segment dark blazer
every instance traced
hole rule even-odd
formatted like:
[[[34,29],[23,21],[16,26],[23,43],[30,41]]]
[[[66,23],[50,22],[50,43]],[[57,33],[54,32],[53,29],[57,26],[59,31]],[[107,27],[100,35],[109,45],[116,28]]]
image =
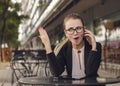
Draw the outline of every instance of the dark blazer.
[[[50,66],[51,71],[54,76],[60,76],[64,71],[66,67],[67,74],[70,78],[72,75],[72,45],[70,41],[68,41],[68,42],[64,44],[62,48],[60,50],[57,56],[55,56],[55,54],[53,52],[49,54],[47,54],[48,61]],[[85,48],[84,55],[85,61],[84,59],[85,63],[84,61],[85,65],[85,71],[86,77],[94,76],[98,76],[97,72],[101,61],[101,44],[97,42],[96,45],[97,43],[97,51],[92,51],[91,48],[92,48],[90,44],[85,40]]]

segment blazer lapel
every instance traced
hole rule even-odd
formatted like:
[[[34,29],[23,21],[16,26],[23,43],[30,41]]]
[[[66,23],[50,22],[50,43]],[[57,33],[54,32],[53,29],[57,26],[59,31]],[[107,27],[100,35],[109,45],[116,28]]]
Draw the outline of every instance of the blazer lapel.
[[[88,42],[85,40],[85,46],[84,55],[84,59],[85,71],[86,71],[87,62],[89,53],[90,52],[90,48],[91,48]]]
[[[67,60],[67,71],[69,76],[71,76],[72,72],[72,46],[70,42],[68,44],[67,51],[66,60],[67,58],[66,62]]]

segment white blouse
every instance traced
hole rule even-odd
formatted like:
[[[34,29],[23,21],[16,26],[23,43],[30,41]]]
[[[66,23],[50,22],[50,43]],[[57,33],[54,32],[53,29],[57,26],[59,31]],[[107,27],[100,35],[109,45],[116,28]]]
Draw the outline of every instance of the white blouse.
[[[72,51],[72,78],[80,78],[85,77],[85,71],[84,58],[84,48],[85,47],[81,48],[79,53],[77,52],[79,51],[73,48]]]

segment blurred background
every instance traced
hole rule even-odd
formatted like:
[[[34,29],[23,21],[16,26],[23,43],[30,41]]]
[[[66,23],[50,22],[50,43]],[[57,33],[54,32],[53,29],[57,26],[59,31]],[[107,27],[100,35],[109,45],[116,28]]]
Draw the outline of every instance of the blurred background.
[[[73,12],[78,12],[83,17],[85,24],[85,26],[89,29],[95,34],[96,38],[96,40],[102,44],[103,46],[103,60],[106,61],[114,62],[119,63],[120,61],[120,33],[120,11],[119,0],[114,0],[116,1],[110,0],[53,0],[5,0],[1,0],[0,3],[0,15],[1,19],[0,24],[0,42],[1,48],[8,48],[14,50],[22,49],[33,50],[43,49],[44,47],[40,40],[37,36],[39,35],[37,30],[38,26],[43,26],[47,31],[50,37],[52,45],[54,46],[55,45],[64,39],[65,39],[65,35],[64,35],[62,23],[65,16],[66,15]],[[2,56],[1,59],[2,61]]]
[[[9,62],[12,60],[13,56],[15,53],[15,51],[23,50],[36,51],[40,50],[44,50],[44,46],[38,36],[38,32],[37,28],[40,26],[44,27],[48,33],[51,41],[52,47],[53,47],[66,38],[65,37],[63,30],[63,20],[66,15],[70,13],[75,12],[80,13],[80,14],[83,18],[86,27],[94,33],[95,35],[96,40],[102,44],[102,51],[103,49],[102,56],[101,69],[108,70],[110,73],[112,69],[114,69],[113,73],[118,76],[120,76],[120,24],[120,0],[0,0],[0,47],[1,45],[0,52],[0,61],[3,62]]]

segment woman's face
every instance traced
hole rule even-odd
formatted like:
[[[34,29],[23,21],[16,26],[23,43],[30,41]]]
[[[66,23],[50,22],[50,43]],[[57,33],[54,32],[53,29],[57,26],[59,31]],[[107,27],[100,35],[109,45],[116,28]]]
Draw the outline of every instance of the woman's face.
[[[80,45],[78,44],[82,43],[84,34],[84,30],[82,21],[78,19],[75,19],[72,18],[68,19],[65,23],[65,30],[64,31],[67,38],[71,41],[73,45]]]

